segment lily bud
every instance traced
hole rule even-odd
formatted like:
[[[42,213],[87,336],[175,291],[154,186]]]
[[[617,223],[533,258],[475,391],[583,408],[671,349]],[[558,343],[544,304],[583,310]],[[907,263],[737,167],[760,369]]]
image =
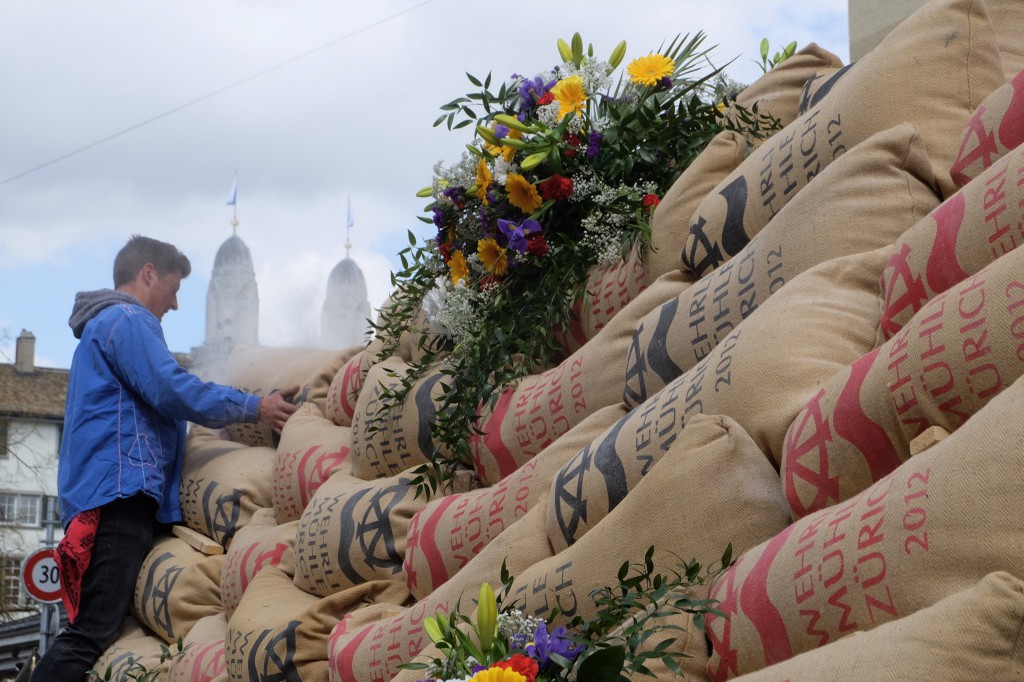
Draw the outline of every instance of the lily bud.
[[[481,650],[485,656],[490,652],[497,624],[497,603],[492,587],[485,581],[480,588],[477,612],[477,627],[480,638]]]
[[[608,61],[609,64],[612,69],[616,68],[621,63],[626,51],[626,41],[623,40],[614,48]]]
[[[485,142],[496,146],[500,144],[498,139],[490,128],[482,125],[476,125],[476,131]]]
[[[415,195],[419,198],[427,198],[433,196],[433,189],[430,185],[418,191]]]
[[[486,158],[484,152],[482,151],[476,146],[472,144],[466,144],[466,148],[475,156],[483,158]]]
[[[570,46],[562,39],[557,39],[557,45],[560,56],[563,62],[568,62],[572,61],[572,52]]]
[[[433,643],[437,644],[444,640],[440,626],[436,618],[430,617],[425,617],[423,623],[424,630],[430,638]]]
[[[582,38],[578,32],[575,32],[572,38],[571,47],[571,54],[573,63],[577,66],[581,65],[583,54],[583,45]]]
[[[500,144],[504,146],[519,149],[525,148],[526,144],[524,141],[510,137],[506,137],[501,140]]]
[[[507,114],[498,114],[493,118],[496,122],[504,125],[514,130],[527,133],[534,132],[533,128],[525,124],[515,117]],[[503,139],[507,142],[508,138]]]
[[[524,170],[531,170],[539,165],[548,155],[548,151],[543,151],[528,155],[522,162],[520,167]]]

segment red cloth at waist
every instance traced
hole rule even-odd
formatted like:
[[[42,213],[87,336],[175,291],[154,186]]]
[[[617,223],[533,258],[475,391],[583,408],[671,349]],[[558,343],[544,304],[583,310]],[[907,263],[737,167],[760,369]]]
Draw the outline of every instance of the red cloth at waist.
[[[70,622],[74,622],[80,605],[83,578],[90,562],[100,519],[100,508],[84,511],[73,518],[54,552],[54,557],[57,563],[59,572],[61,597]]]

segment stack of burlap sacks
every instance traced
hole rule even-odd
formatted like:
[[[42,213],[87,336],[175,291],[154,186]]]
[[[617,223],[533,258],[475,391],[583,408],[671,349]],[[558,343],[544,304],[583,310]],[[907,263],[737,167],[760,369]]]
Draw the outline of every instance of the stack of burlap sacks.
[[[224,554],[203,554],[179,538],[160,539],[143,568],[135,592],[135,621],[99,663],[124,666],[129,654],[156,663],[160,644],[184,637],[186,653],[163,666],[168,680],[419,680],[399,666],[430,650],[423,617],[472,605],[481,582],[499,583],[502,563],[516,577],[511,594],[528,613],[593,616],[592,589],[613,585],[622,562],[640,560],[652,545],[657,569],[668,573],[683,559],[713,565],[730,542],[739,560],[699,596],[716,598],[727,617],[709,617],[706,636],[690,626],[673,647],[688,655],[683,669],[695,679],[821,680],[826,679],[1015,679],[1024,675],[1024,551],[1019,522],[1024,502],[1024,253],[1024,191],[1024,8],[1015,0],[931,0],[859,63],[845,68],[828,52],[812,44],[749,87],[738,100],[778,117],[786,127],[755,148],[735,133],[721,133],[669,191],[653,215],[655,253],[593,272],[589,297],[577,304],[578,323],[556,332],[567,352],[564,361],[504,392],[483,415],[484,436],[473,438],[474,467],[431,501],[415,496],[410,470],[438,455],[427,432],[444,385],[440,372],[428,373],[382,423],[374,423],[382,390],[419,355],[415,328],[392,358],[377,363],[378,346],[341,352],[253,349],[236,352],[229,368],[231,383],[259,393],[299,382],[304,403],[278,437],[254,426],[190,431],[181,494],[186,525],[224,547]],[[925,435],[939,442],[914,456]]]

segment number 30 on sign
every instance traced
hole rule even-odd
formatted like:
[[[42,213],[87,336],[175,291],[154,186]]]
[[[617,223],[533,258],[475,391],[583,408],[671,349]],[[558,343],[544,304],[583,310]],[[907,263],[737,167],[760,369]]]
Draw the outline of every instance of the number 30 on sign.
[[[21,567],[21,580],[26,593],[33,599],[38,602],[47,604],[61,601],[59,573],[53,549],[47,548],[40,548],[27,556],[23,561]]]

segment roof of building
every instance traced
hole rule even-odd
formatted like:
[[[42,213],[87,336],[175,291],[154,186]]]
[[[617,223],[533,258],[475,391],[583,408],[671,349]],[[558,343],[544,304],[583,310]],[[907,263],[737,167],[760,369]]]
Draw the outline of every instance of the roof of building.
[[[0,416],[63,420],[70,370],[49,368],[36,368],[30,373],[19,373],[13,364],[0,364]]]
[[[366,298],[366,280],[359,266],[351,258],[347,257],[335,265],[329,276],[328,283],[328,295],[336,291],[351,291],[362,298]]]
[[[252,269],[253,265],[249,247],[236,235],[231,235],[219,248],[215,257],[214,266],[214,270],[229,265],[237,266],[241,265]]]

